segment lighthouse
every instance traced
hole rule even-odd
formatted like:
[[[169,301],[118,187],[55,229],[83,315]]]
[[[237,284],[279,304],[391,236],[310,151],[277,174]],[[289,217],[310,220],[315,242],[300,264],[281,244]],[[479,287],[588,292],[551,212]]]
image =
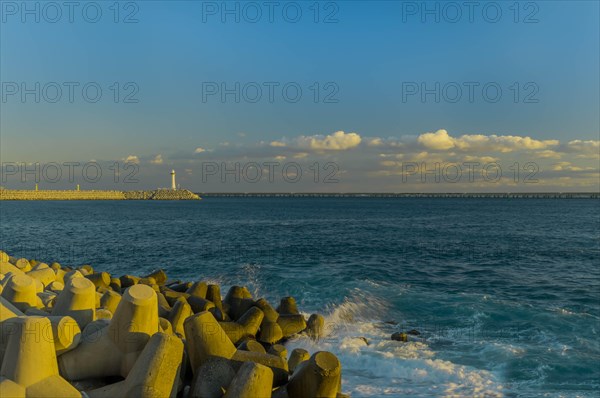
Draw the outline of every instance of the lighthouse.
[[[171,174],[171,178],[172,182],[171,187],[172,190],[176,190],[176,175],[175,170],[172,170],[170,174]]]

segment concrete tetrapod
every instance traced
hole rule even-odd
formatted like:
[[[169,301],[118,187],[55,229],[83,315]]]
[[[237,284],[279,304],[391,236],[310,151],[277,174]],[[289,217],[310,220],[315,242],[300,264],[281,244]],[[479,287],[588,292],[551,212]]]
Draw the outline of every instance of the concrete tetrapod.
[[[81,393],[59,375],[54,344],[51,332],[48,336],[47,330],[51,330],[51,324],[49,319],[41,317],[19,317],[12,321],[15,329],[9,340],[7,348],[0,371],[0,389],[3,397],[15,393],[27,397],[66,397],[81,397]],[[21,394],[22,390],[15,386],[15,383],[25,390],[25,394]]]
[[[281,328],[284,339],[290,337],[306,329],[306,322],[303,315],[299,314],[283,314],[278,317],[277,322]]]
[[[266,351],[262,344],[258,342],[255,340],[249,339],[247,339],[238,345],[238,350],[257,352],[264,354],[266,354]]]
[[[295,348],[291,353],[288,362],[289,370],[292,374],[299,364],[310,359],[310,355],[308,351],[304,349],[300,348]]]
[[[153,335],[150,339],[124,381],[116,383],[88,392],[89,398],[112,398],[116,397],[133,398],[174,398],[177,394],[184,347],[181,339],[175,336],[159,332]]]
[[[263,343],[271,344],[275,344],[283,338],[283,332],[281,328],[277,322],[265,321],[261,325],[259,335],[258,333],[257,340]]]
[[[37,295],[37,289],[35,279],[32,278],[24,274],[13,274],[5,285],[2,294],[2,296],[13,304],[17,308],[21,311],[26,311],[29,307],[38,308],[43,308],[43,304],[41,300]]]
[[[312,314],[309,318],[307,323],[306,330],[307,333],[312,339],[317,340],[323,337],[325,326],[325,320],[323,316],[319,314]]]
[[[116,292],[111,290],[106,290],[102,295],[100,299],[100,307],[108,310],[112,313],[115,312],[121,299],[122,298],[120,294]]]
[[[250,336],[254,337],[257,333],[264,317],[263,311],[256,307],[250,307],[236,322],[220,322],[220,325],[234,344],[236,344],[244,338]]]
[[[307,361],[302,362],[295,370],[287,386],[287,391],[289,398],[310,398],[314,397],[335,398],[339,389],[341,374],[341,365],[337,357],[331,353],[322,351],[316,353]]]
[[[273,373],[271,369],[263,365],[251,362],[246,362],[241,366],[223,398],[271,398],[273,380]]]
[[[239,286],[232,286],[229,290],[224,300],[228,307],[228,314],[233,320],[237,320],[249,309],[254,305],[254,301],[252,300],[251,295],[247,288]]]
[[[281,299],[280,304],[276,309],[279,314],[285,314],[292,315],[299,314],[299,313],[295,299],[296,298],[289,296],[291,297],[285,297]]]
[[[47,318],[50,320],[52,328],[52,334],[57,356],[73,349],[78,345],[81,339],[81,330],[77,322],[71,316],[48,316]]]
[[[188,347],[188,353],[193,371],[196,372],[199,367],[211,357],[219,357],[227,359],[231,359],[237,351],[232,342],[211,313],[207,311],[203,311],[186,319],[184,323],[185,336]]]
[[[120,376],[126,377],[151,336],[159,331],[159,325],[156,292],[147,285],[137,284],[126,290],[108,326],[94,332],[93,337],[86,338],[87,331],[84,330],[81,344],[75,349],[60,356],[59,361],[59,366],[64,377],[70,380],[80,380],[88,378],[122,375]]]
[[[171,322],[173,331],[183,337],[185,335],[184,328],[184,323],[187,318],[193,314],[192,310],[190,306],[184,298],[178,298],[175,303],[169,314],[167,319]]]
[[[289,376],[287,360],[279,356],[257,352],[241,350],[237,350],[232,358],[234,368],[238,368],[246,362],[254,362],[271,368],[273,375],[273,387],[284,385],[288,380],[288,374]]]
[[[56,280],[56,275],[55,271],[46,264],[41,263],[34,267],[31,271],[27,272],[27,275],[33,278],[38,280],[45,286],[49,285],[52,282]]]
[[[225,389],[230,385],[236,374],[234,369],[230,360],[224,358],[212,357],[205,362],[196,370],[190,392],[189,398],[221,398]]]
[[[69,280],[58,296],[52,310],[52,315],[70,316],[76,320],[82,330],[86,325],[96,319],[95,311],[96,307],[96,293],[94,285],[90,280],[82,277],[76,277]]]

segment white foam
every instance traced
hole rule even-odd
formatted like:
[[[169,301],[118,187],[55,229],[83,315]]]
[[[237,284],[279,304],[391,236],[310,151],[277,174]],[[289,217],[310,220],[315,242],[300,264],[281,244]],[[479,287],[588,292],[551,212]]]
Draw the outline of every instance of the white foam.
[[[475,369],[437,358],[437,354],[423,341],[396,342],[390,339],[389,331],[381,327],[381,321],[365,320],[365,314],[374,317],[373,308],[380,308],[383,316],[386,307],[379,303],[373,303],[371,297],[371,302],[362,300],[348,301],[331,309],[330,315],[326,316],[327,332],[326,337],[315,343],[303,335],[287,343],[289,352],[295,348],[304,348],[313,353],[320,350],[331,351],[339,357],[343,370],[343,391],[354,397],[394,396],[403,394],[413,396],[482,397],[503,397],[504,389],[492,372]]]

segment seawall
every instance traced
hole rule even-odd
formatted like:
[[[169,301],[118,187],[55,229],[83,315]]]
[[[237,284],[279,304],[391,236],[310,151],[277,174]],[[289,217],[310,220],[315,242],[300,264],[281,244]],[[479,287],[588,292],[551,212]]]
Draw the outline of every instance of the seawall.
[[[128,191],[106,190],[37,190],[12,190],[0,189],[0,200],[25,200],[34,201],[38,200],[47,201],[54,200],[58,201],[75,200],[200,200],[199,196],[188,190],[183,189],[179,190],[171,190],[163,189],[147,191]]]

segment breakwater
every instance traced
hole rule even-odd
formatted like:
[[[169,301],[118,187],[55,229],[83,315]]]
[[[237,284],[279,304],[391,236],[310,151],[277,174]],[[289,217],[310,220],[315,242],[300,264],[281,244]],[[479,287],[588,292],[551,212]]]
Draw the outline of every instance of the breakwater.
[[[515,199],[600,199],[600,192],[549,192],[495,193],[284,193],[286,192],[279,193],[259,192],[255,193],[217,192],[209,192],[205,193],[198,193],[203,197],[281,197],[300,198],[304,197],[325,198],[426,198],[492,198]]]
[[[47,201],[52,200],[62,201],[71,200],[200,200],[199,196],[188,190],[184,189],[173,190],[167,189],[161,189],[145,191],[129,191],[107,190],[14,190],[0,189],[0,200],[21,200],[32,201],[43,200]]]
[[[2,367],[0,386],[3,396],[108,397],[211,397],[280,398],[341,397],[341,363],[334,354],[324,351],[311,352],[297,347],[288,354],[285,341],[303,333],[315,341],[324,336],[326,326],[323,315],[313,314],[307,320],[299,310],[293,297],[283,297],[276,308],[263,298],[254,298],[245,286],[232,286],[223,299],[218,284],[170,280],[162,268],[143,276],[123,275],[119,277],[95,270],[89,265],[71,267],[12,257],[0,250],[0,360]]]

